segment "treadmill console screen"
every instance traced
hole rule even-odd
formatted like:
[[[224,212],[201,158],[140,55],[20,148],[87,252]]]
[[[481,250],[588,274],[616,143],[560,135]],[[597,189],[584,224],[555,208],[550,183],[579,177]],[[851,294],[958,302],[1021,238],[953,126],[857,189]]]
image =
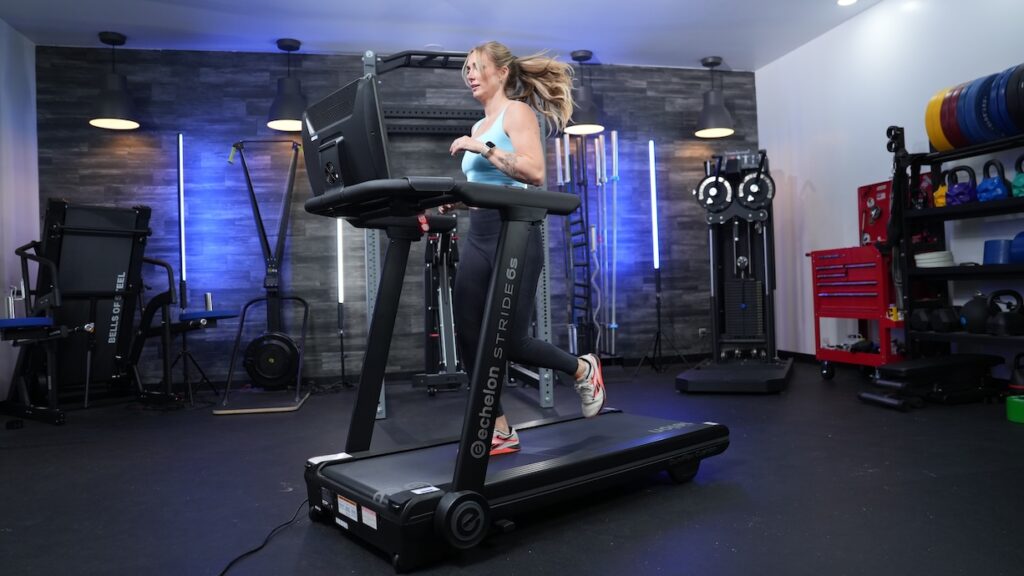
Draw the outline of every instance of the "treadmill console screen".
[[[306,168],[314,195],[319,196],[332,189],[390,177],[387,149],[387,137],[377,91],[377,81],[374,75],[369,74],[352,82],[310,106],[303,115],[302,135]]]

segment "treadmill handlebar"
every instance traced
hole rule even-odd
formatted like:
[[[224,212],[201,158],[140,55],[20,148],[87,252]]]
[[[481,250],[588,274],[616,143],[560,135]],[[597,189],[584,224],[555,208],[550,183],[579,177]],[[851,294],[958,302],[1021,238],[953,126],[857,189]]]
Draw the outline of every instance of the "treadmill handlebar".
[[[389,216],[413,216],[440,205],[461,202],[471,207],[501,209],[518,207],[542,209],[552,214],[567,215],[579,206],[580,200],[576,195],[551,191],[535,187],[523,188],[459,181],[444,177],[410,177],[398,179],[379,179],[332,190],[308,200],[305,204],[306,211],[318,215],[354,219],[366,225],[368,221]]]

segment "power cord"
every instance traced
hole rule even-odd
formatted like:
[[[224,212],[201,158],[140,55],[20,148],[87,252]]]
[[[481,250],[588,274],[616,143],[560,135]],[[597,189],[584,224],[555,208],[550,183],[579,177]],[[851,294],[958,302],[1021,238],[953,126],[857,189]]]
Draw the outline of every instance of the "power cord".
[[[271,530],[260,545],[236,557],[220,572],[220,576],[224,576],[236,564],[247,557],[257,553],[265,547],[278,532],[292,525],[297,521],[299,514],[303,507],[308,504],[308,497],[298,507],[290,520],[277,526]]]

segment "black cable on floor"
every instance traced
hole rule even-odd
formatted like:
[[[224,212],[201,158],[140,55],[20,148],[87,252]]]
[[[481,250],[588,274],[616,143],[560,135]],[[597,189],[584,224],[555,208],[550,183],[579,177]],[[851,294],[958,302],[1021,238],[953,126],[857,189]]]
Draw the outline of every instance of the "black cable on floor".
[[[235,558],[220,572],[220,576],[224,576],[236,564],[245,558],[254,554],[262,550],[279,531],[295,523],[303,507],[309,503],[307,498],[298,507],[290,520],[277,526],[270,531],[264,540],[259,546],[240,555]]]

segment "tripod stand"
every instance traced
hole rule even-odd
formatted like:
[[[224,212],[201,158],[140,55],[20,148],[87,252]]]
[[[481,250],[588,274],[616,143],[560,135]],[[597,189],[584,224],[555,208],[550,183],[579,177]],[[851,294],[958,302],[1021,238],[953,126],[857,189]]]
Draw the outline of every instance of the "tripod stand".
[[[689,363],[683,354],[679,352],[675,345],[668,336],[663,333],[662,326],[662,315],[661,310],[662,292],[661,273],[660,268],[655,268],[656,298],[656,324],[657,328],[650,348],[650,352],[641,359],[634,373],[634,377],[638,374],[645,361],[649,361],[651,367],[654,371],[660,373],[668,366],[663,362],[662,345],[662,339],[666,340],[677,356],[685,365],[689,365]]]
[[[653,263],[655,274],[657,329],[652,343],[650,355],[644,356],[638,364],[633,376],[635,377],[646,360],[650,360],[651,368],[660,373],[664,368],[662,364],[662,337],[668,340],[670,345],[684,364],[689,364],[685,358],[668,338],[663,335],[661,316],[662,285],[661,280],[658,218],[657,213],[658,201],[656,179],[655,152],[654,140],[648,140],[648,161],[650,189],[651,221]]]
[[[193,389],[188,366],[190,361],[201,377],[197,384],[205,383],[219,398],[219,393],[188,348],[188,331],[205,328],[211,323],[215,325],[218,319],[232,318],[238,315],[232,311],[213,311],[210,300],[206,302],[206,310],[193,312],[186,312],[187,306],[187,295],[186,280],[181,280],[179,284],[180,305],[178,326],[181,332],[181,347],[171,365],[172,369],[180,360],[182,364],[183,381],[188,395],[189,406],[194,405]]]

